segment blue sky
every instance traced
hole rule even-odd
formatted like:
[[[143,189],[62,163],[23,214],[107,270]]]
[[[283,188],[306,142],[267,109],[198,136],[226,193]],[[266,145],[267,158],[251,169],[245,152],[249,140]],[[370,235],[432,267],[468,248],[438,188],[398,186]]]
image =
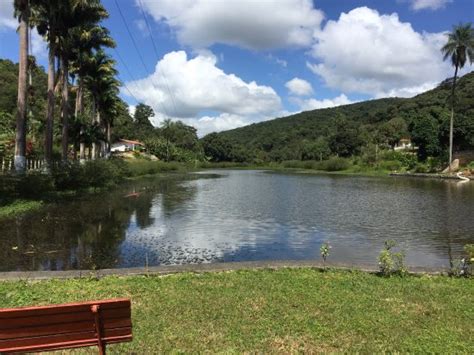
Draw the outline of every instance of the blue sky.
[[[198,128],[200,135],[216,130],[228,129],[305,110],[334,106],[367,99],[391,96],[410,97],[433,87],[453,72],[449,64],[442,61],[439,49],[446,39],[445,34],[455,23],[472,21],[474,17],[474,0],[315,0],[102,0],[111,17],[104,23],[118,43],[116,50],[108,51],[116,60],[123,86],[121,96],[133,107],[138,101],[148,103],[156,111],[155,124],[166,118],[180,119]],[[16,22],[11,19],[12,0],[0,0],[0,58],[18,59],[18,39],[15,32]],[[46,47],[39,35],[32,33],[33,52],[38,56],[40,64],[46,65]],[[137,52],[118,9],[120,9],[138,48]],[[142,10],[152,31],[150,35]],[[463,73],[472,70],[472,66],[464,69]],[[152,37],[156,46],[156,54],[153,46]]]

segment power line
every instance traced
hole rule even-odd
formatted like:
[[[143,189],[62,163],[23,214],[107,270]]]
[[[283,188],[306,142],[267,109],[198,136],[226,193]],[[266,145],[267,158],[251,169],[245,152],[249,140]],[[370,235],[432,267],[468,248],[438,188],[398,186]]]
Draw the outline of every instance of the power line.
[[[141,62],[144,67],[146,72],[148,72],[149,71],[142,56],[134,39],[129,28],[124,16],[118,3],[117,0],[115,0],[115,3],[122,19],[128,33],[131,39],[137,53],[140,58]]]
[[[117,73],[117,77],[124,86],[125,88],[128,92],[132,98],[134,98],[137,103],[141,102],[134,96],[132,92],[129,88],[125,82],[126,81],[122,81],[119,75]]]
[[[153,38],[151,27],[149,23],[148,19],[144,10],[142,0],[139,0],[139,4],[143,18],[144,18],[150,36],[157,61],[159,60],[159,56],[156,44],[155,43],[154,36]],[[170,95],[173,107],[175,113],[175,115],[177,111],[173,93],[171,91],[169,87],[168,82],[166,77],[160,67],[159,69],[163,77],[169,95]]]
[[[141,54],[139,50],[135,40],[129,28],[124,16],[118,3],[117,0],[114,0],[114,1],[119,12],[123,22],[127,30],[129,36],[133,44],[136,51],[140,58],[142,64],[145,69],[146,73],[147,72],[149,71]],[[167,110],[164,104],[165,103],[160,103],[166,117],[169,117]],[[150,78],[152,82],[154,86],[155,84],[153,81],[153,73],[150,77]]]

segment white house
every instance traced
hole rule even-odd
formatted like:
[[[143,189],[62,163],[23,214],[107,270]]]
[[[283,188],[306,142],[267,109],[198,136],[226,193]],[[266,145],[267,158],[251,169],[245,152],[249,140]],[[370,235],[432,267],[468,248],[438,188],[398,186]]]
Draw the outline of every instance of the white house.
[[[141,148],[139,147],[144,147],[144,144],[142,142],[122,139],[117,142],[111,145],[111,152],[117,152],[136,151],[134,150]]]
[[[397,151],[404,150],[408,150],[415,149],[415,147],[413,147],[411,140],[408,138],[403,138],[395,145],[394,150]]]

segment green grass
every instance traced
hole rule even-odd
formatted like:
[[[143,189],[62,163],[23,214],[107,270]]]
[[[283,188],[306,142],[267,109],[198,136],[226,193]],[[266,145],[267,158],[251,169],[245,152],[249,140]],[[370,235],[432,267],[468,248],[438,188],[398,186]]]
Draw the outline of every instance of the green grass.
[[[41,208],[43,205],[43,201],[31,200],[24,200],[20,199],[14,201],[8,205],[0,206],[0,218],[7,218],[15,216]]]
[[[131,297],[134,339],[132,343],[109,346],[110,353],[133,353],[146,354],[168,352],[228,352],[232,353],[251,352],[351,352],[374,353],[388,352],[439,353],[471,353],[473,347],[474,285],[472,279],[459,279],[442,276],[416,276],[384,278],[369,273],[330,270],[325,272],[307,268],[297,269],[263,270],[197,274],[180,274],[163,277],[108,277],[100,280],[90,279],[55,280],[35,282],[0,282],[0,307],[10,307],[47,304],[118,297]]]

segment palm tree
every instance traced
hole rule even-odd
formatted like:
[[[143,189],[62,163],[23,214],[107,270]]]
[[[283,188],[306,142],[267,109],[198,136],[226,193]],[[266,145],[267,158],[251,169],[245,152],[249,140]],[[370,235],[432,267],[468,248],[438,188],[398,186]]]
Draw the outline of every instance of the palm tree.
[[[115,43],[109,34],[109,31],[104,27],[93,24],[88,24],[88,25],[77,27],[72,32],[72,46],[73,50],[71,62],[71,72],[73,75],[77,75],[77,84],[75,110],[75,117],[76,123],[82,117],[84,110],[83,98],[84,94],[84,78],[90,69],[91,60],[94,50],[98,50],[102,47],[115,47]],[[85,158],[85,142],[81,141],[80,144],[80,159],[82,162]],[[83,126],[81,135],[85,134],[84,133],[85,126]]]
[[[20,23],[19,27],[20,47],[19,64],[18,87],[17,115],[16,124],[15,155],[14,160],[15,170],[19,173],[24,173],[26,169],[26,137],[27,89],[28,54],[28,32],[30,8],[28,0],[14,0],[15,16],[18,17]]]
[[[96,24],[109,15],[101,4],[99,0],[68,0],[63,8],[62,22],[58,37],[58,53],[60,60],[62,93],[61,97],[62,137],[61,141],[62,153],[62,157],[63,161],[67,161],[68,153],[68,128],[69,114],[68,110],[69,106],[68,97],[68,82],[70,62],[76,51],[77,37],[81,35],[83,27],[89,27]]]
[[[86,77],[84,77],[84,84],[90,92],[92,97],[92,122],[101,125],[101,113],[105,111],[106,107],[106,95],[117,95],[119,83],[115,78],[117,71],[115,68],[115,61],[110,58],[103,50],[98,50],[91,58],[89,70]],[[98,158],[99,152],[97,144],[93,141],[92,148],[92,159]]]
[[[61,27],[62,14],[64,13],[64,8],[68,1],[60,0],[38,0],[37,5],[32,13],[32,23],[37,27],[38,33],[47,39],[49,49],[48,56],[48,72],[47,95],[46,129],[45,132],[45,159],[48,165],[51,163],[53,146],[53,131],[54,115],[55,97],[54,93],[55,85],[55,61],[57,46],[57,39],[58,33]]]
[[[454,78],[452,83],[451,104],[451,114],[449,140],[449,169],[451,169],[452,158],[453,154],[453,139],[454,117],[455,92],[458,70],[464,67],[464,66],[468,59],[471,65],[474,59],[474,30],[471,26],[471,22],[467,24],[460,24],[454,27],[452,32],[448,34],[448,40],[441,50],[444,56],[444,60],[451,59],[451,63],[455,68]]]
[[[63,128],[62,132],[63,136],[62,142],[63,160],[67,154],[68,141],[67,137],[68,109],[67,103],[68,99],[68,80],[69,58],[72,50],[71,41],[71,32],[73,28],[87,24],[96,23],[108,15],[104,7],[101,5],[99,0],[37,0],[38,3],[35,9],[33,19],[39,33],[47,39],[49,48],[48,75],[48,107],[46,119],[45,158],[49,163],[52,157],[53,137],[55,73],[55,57],[59,57],[61,64],[62,104],[61,107]]]

